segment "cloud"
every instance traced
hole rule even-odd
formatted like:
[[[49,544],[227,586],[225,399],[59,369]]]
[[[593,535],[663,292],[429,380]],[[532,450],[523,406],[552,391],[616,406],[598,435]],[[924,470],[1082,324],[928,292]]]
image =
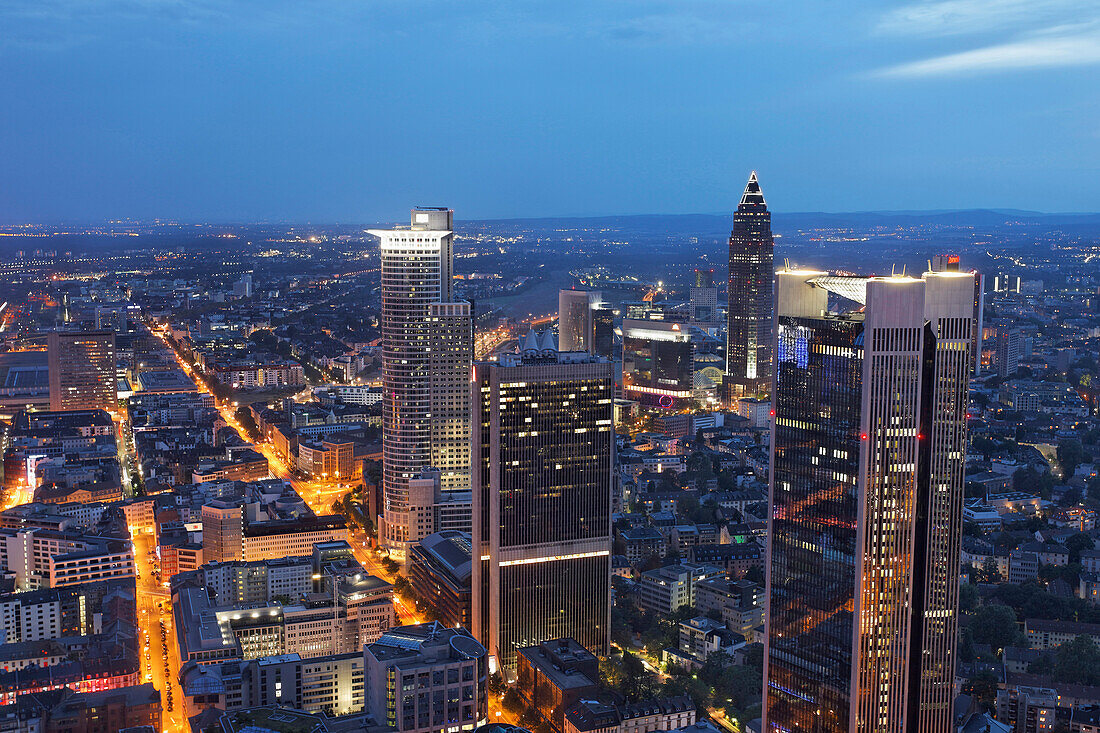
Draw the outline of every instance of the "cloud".
[[[1090,23],[1076,26],[1059,26],[1011,41],[966,51],[943,55],[893,66],[873,72],[876,77],[911,78],[1003,72],[1007,71],[1092,65],[1100,63],[1100,24]]]
[[[755,24],[728,18],[723,14],[701,17],[693,13],[681,11],[677,12],[655,13],[625,19],[609,24],[605,29],[608,36],[613,40],[643,44],[684,46],[708,44],[725,44],[743,41],[755,27]]]
[[[983,34],[1065,22],[1081,21],[1083,12],[1081,0],[925,0],[897,8],[885,14],[877,24],[876,31],[884,34],[918,36],[948,36],[970,34]]]

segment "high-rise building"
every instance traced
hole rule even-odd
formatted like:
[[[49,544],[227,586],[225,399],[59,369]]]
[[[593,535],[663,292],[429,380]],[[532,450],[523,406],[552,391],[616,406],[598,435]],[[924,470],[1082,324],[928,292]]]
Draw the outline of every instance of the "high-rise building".
[[[779,271],[776,288],[777,359],[774,385],[767,592],[769,597],[765,662],[764,731],[942,732],[950,729],[958,613],[959,564],[966,441],[966,412],[974,322],[973,277],[967,272],[928,272],[919,279],[908,277],[839,277],[820,272]],[[828,311],[830,293],[854,302],[852,311],[840,313]]]
[[[713,277],[713,270],[697,268],[694,273],[694,284],[690,291],[690,316],[691,322],[705,328],[718,327],[718,310],[717,289],[714,284]]]
[[[607,303],[599,303],[592,309],[593,329],[593,345],[589,352],[609,360],[614,360],[615,345],[614,322],[615,313],[611,305]]]
[[[672,322],[626,319],[622,323],[623,342],[622,371],[624,396],[642,403],[667,408],[679,407],[692,399],[694,382],[694,357],[691,325]]]
[[[994,360],[998,376],[1002,378],[1008,378],[1015,374],[1019,367],[1019,361],[1023,352],[1022,334],[1020,330],[1007,325],[997,325],[996,330]]]
[[[475,364],[473,391],[474,516],[472,586],[474,633],[508,676],[515,676],[517,649],[551,639],[571,637],[597,655],[607,653],[610,621],[611,488],[613,437],[613,384],[611,363],[585,352],[558,352],[550,331],[541,337],[532,331],[521,342],[517,353],[501,355],[499,362]]]
[[[773,240],[770,215],[754,170],[749,179],[734,217],[734,223],[729,242],[728,322],[727,337],[727,373],[730,387],[738,394],[752,394],[768,390],[771,382],[772,341]]]
[[[383,415],[383,502],[380,533],[384,545],[398,558],[404,558],[410,544],[420,538],[411,534],[408,482],[428,467],[439,468],[442,493],[469,493],[469,373],[472,357],[472,322],[469,303],[452,301],[453,212],[444,208],[417,208],[412,211],[410,228],[369,231],[381,240]]]
[[[93,331],[54,331],[47,334],[50,404],[50,410],[75,410],[104,409],[114,412],[118,407],[114,332],[109,330]]]
[[[985,278],[983,274],[971,269],[969,273],[974,279],[974,297],[975,327],[972,338],[971,353],[974,359],[974,373],[976,374],[981,371],[982,351],[982,336],[984,324],[984,300]],[[959,255],[953,254],[938,254],[933,256],[931,269],[936,272],[961,271],[961,264]]]
[[[594,309],[602,302],[602,294],[598,291],[574,290],[559,290],[558,328],[559,347],[565,351],[593,351],[595,339]]]

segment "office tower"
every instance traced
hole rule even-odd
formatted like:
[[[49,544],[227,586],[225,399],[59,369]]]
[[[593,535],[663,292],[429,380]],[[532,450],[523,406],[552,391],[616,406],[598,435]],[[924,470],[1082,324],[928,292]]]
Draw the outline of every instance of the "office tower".
[[[597,356],[610,360],[614,359],[615,346],[614,323],[615,312],[609,303],[599,303],[592,309],[593,329],[593,345],[590,352]]]
[[[253,296],[253,289],[252,274],[247,272],[242,275],[241,279],[233,284],[233,296],[240,298],[248,298]]]
[[[690,291],[690,321],[704,328],[717,327],[718,311],[717,289],[713,281],[713,270],[697,268],[694,273],[694,284]]]
[[[470,374],[473,352],[472,311],[468,302],[430,304],[431,343],[429,361],[431,433],[431,466],[440,471],[440,488],[444,495],[470,492],[470,450],[469,434],[470,414]],[[410,538],[410,542],[418,541],[420,537]]]
[[[54,331],[47,335],[50,396],[50,410],[72,410],[105,409],[114,413],[118,408],[115,351],[115,336],[113,331]]]
[[[468,396],[472,343],[472,324],[469,303],[452,301],[453,212],[444,208],[415,208],[409,228],[369,231],[381,239],[382,293],[381,322],[383,349],[383,502],[380,533],[384,545],[396,558],[404,558],[410,543],[420,538],[411,534],[408,482],[428,467],[439,468],[443,494],[469,492]]]
[[[200,511],[203,533],[203,541],[204,561],[209,562],[223,562],[240,561],[243,557],[244,509],[240,502],[217,500],[212,500],[201,507]]]
[[[984,322],[984,297],[985,279],[983,274],[971,269],[969,273],[974,279],[974,297],[975,327],[972,338],[971,351],[974,358],[974,374],[980,373],[981,365],[982,337]],[[932,271],[939,272],[961,271],[960,256],[953,254],[938,254],[933,256],[932,265]]]
[[[622,381],[624,396],[646,404],[668,408],[677,407],[691,400],[693,393],[694,365],[691,326],[671,322],[642,320],[625,318],[622,327],[623,338]]]
[[[773,239],[769,212],[754,170],[750,176],[734,218],[734,223],[729,242],[728,328],[727,335],[727,373],[735,394],[752,394],[769,389],[771,381],[773,258]]]
[[[593,311],[602,301],[602,294],[598,291],[572,290],[559,290],[558,328],[559,346],[564,351],[592,351],[594,347],[595,333]]]
[[[974,318],[972,275],[958,272],[926,273],[921,277],[858,278],[803,271],[779,271],[776,285],[777,365],[772,397],[775,413],[772,431],[771,494],[767,586],[769,598],[765,663],[764,731],[838,731],[915,732],[950,730],[954,678],[967,406]],[[854,302],[852,311],[835,314],[827,310],[830,293]]]
[[[516,649],[551,639],[571,637],[597,655],[606,654],[610,628],[611,483],[613,439],[613,387],[611,363],[584,352],[558,352],[550,331],[541,337],[532,331],[520,341],[518,353],[501,355],[499,362],[475,364],[473,391],[474,519],[473,550],[472,594],[474,632],[508,676],[515,677]]]
[[[1023,348],[1021,331],[1006,325],[1002,324],[996,326],[994,361],[998,376],[1002,378],[1008,378],[1015,374],[1019,367],[1019,361]]]

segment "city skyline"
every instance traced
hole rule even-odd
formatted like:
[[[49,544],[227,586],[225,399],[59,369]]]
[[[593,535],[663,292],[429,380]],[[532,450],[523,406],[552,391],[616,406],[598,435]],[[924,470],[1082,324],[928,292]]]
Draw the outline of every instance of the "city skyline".
[[[0,727],[12,733],[1047,733],[1100,732],[1100,119],[1100,4],[1069,0],[522,0],[0,0],[0,603]]]

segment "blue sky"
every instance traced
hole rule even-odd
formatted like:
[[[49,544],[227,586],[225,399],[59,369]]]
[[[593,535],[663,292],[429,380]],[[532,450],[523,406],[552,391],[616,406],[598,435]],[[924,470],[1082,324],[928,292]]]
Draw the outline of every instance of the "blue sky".
[[[1053,211],[1100,210],[1100,3],[1079,0],[500,0],[0,0],[0,221],[62,221],[157,217],[183,220],[357,222],[398,219],[411,204],[450,204],[461,218],[592,214],[719,212],[734,207],[749,170],[755,168],[774,211],[1011,207]]]

